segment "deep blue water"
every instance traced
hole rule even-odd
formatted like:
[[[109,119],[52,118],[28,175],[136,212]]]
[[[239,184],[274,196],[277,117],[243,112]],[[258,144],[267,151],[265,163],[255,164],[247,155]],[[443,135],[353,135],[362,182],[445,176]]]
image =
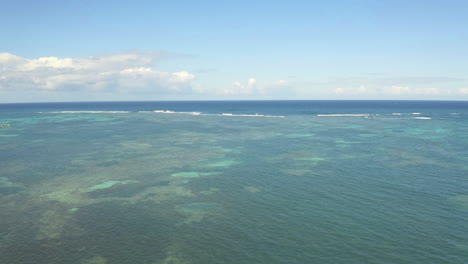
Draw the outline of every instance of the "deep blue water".
[[[120,102],[0,104],[0,126],[0,140],[0,263],[155,264],[202,263],[468,263],[468,102],[426,101],[208,101],[204,102]]]
[[[9,104],[0,104],[0,111],[18,113],[36,111],[52,111],[56,110],[61,111],[99,110],[104,111],[148,111],[160,109],[179,111],[190,111],[210,113],[214,114],[217,113],[228,112],[242,114],[261,112],[265,114],[291,115],[341,113],[376,113],[397,111],[404,112],[414,112],[423,111],[434,113],[444,113],[456,111],[468,111],[468,103],[464,101],[356,101],[308,101],[303,101],[185,101],[131,102],[79,102],[57,103],[31,103]]]

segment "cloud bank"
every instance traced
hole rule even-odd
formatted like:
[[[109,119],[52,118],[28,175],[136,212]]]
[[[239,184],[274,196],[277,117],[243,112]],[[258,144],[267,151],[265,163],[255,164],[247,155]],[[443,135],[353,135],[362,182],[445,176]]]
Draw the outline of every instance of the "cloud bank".
[[[468,79],[439,76],[388,76],[336,77],[314,82],[307,81],[307,77],[282,80],[267,78],[258,79],[254,77],[239,81],[216,82],[217,76],[203,74],[204,80],[195,80],[196,76],[189,71],[177,71],[171,72],[157,70],[157,63],[169,54],[160,52],[136,51],[125,53],[95,56],[84,58],[69,58],[45,57],[30,59],[7,53],[0,53],[0,102],[78,101],[160,100],[252,100],[275,99],[450,99],[465,99],[468,95]],[[308,77],[313,78],[313,74]]]
[[[397,76],[395,77],[370,77],[340,78],[331,78],[325,81],[319,82],[312,82],[303,84],[301,89],[300,93],[314,93],[324,98],[347,99],[411,99],[416,100],[420,99],[429,100],[447,100],[460,99],[468,93],[466,89],[468,83],[466,79],[461,78],[438,76]]]
[[[69,58],[43,57],[35,59],[28,59],[8,53],[0,53],[0,92],[8,92],[55,93],[77,91],[85,94],[106,93],[110,94],[115,93],[127,94],[140,93],[152,93],[160,95],[187,93],[193,92],[191,82],[195,79],[195,75],[186,71],[174,72],[165,72],[156,70],[152,68],[163,54],[157,52],[129,52],[119,54],[95,56],[86,58]]]
[[[419,95],[423,96],[432,95],[450,95],[456,93],[450,89],[438,88],[414,88],[407,86],[403,86],[393,85],[388,87],[378,88],[369,88],[363,85],[362,85],[357,88],[337,88],[333,90],[333,93],[339,95],[362,95],[366,94],[371,95],[387,95],[385,96],[391,95],[395,96],[414,95]],[[460,89],[461,94],[463,89]]]
[[[295,93],[294,88],[290,84],[290,83],[284,80],[279,80],[272,82],[260,82],[255,78],[249,78],[244,82],[240,81],[236,81],[232,83],[231,87],[224,88],[222,91],[218,91],[217,94],[221,96],[229,96],[233,98],[239,99],[290,99]]]

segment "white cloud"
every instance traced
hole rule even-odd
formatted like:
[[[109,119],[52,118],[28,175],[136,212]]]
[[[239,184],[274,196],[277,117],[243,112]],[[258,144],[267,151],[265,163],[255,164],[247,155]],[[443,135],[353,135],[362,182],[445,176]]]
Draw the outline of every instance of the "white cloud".
[[[91,93],[96,91],[109,93],[118,92],[130,93],[135,92],[142,92],[159,94],[192,93],[191,82],[195,79],[195,75],[186,71],[174,72],[166,72],[158,71],[152,68],[161,56],[159,52],[129,52],[120,54],[94,56],[87,58],[69,58],[43,57],[35,59],[28,59],[7,53],[0,53],[0,91],[30,91],[35,92],[42,91],[57,92],[78,91]]]
[[[430,95],[437,95],[447,93],[451,93],[447,90],[438,88],[417,88],[413,89],[413,91],[415,94]]]
[[[453,99],[457,99],[455,94],[462,94],[462,90],[458,90],[462,87],[467,87],[468,79],[439,76],[413,77],[409,76],[405,77],[389,77],[385,78],[379,77],[371,77],[332,77],[310,82],[295,83],[296,91],[306,98],[319,99],[331,99],[335,98],[346,99],[438,99],[442,100]]]
[[[460,88],[459,91],[460,94],[468,94],[468,88]]]
[[[247,82],[247,87],[254,88],[256,87],[257,82],[255,78],[249,78]]]
[[[384,89],[374,88],[368,88],[362,85],[357,88],[336,88],[332,90],[333,94],[342,95],[346,94],[349,95],[370,94],[393,95],[439,95],[450,94],[453,92],[449,89],[435,88],[413,88],[406,86],[399,86],[395,85],[382,88]]]
[[[411,88],[407,86],[392,86],[385,89],[387,93],[395,95],[448,95],[452,93],[453,92],[449,89],[437,88]]]
[[[244,84],[239,81],[237,81],[233,82],[232,86],[233,87],[224,89],[223,93],[229,95],[250,95],[255,94],[262,93],[262,89],[257,87],[257,82],[255,78],[249,78],[245,84]]]
[[[27,60],[18,56],[12,55],[14,54],[4,53],[0,53],[0,64],[2,67],[0,70],[6,70],[8,66],[9,67],[14,67],[19,64],[25,63]]]
[[[356,89],[356,92],[359,93],[367,93],[371,91],[363,85],[360,86],[360,87]]]
[[[335,88],[333,91],[334,94],[338,94],[338,95],[346,93],[346,89],[342,88]]]
[[[237,98],[248,99],[289,99],[295,96],[295,91],[291,84],[284,80],[279,80],[271,82],[262,83],[258,82],[256,78],[250,78],[244,82],[237,81],[233,82],[231,87],[223,90],[222,93],[223,95],[234,96]]]
[[[373,93],[376,92],[372,89],[370,89],[363,85],[358,86],[360,87],[354,88],[343,88],[341,87],[333,89],[333,93],[339,95],[350,94],[348,95],[365,94]]]
[[[408,86],[400,86],[392,85],[394,86],[387,87],[385,88],[385,92],[389,94],[397,95],[408,94],[412,92]]]

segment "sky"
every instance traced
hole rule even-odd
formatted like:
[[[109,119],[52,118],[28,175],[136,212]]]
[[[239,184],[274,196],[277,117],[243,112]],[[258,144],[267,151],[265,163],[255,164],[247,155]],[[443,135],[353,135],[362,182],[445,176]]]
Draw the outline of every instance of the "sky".
[[[456,100],[468,100],[468,0],[383,0],[235,1],[180,1],[32,0],[0,0],[0,103],[23,102],[169,100]]]

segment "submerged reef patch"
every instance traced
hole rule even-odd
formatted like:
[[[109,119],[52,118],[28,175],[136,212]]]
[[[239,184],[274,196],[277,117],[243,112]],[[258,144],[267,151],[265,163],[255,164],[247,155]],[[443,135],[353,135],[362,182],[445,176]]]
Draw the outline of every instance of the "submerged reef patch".
[[[188,204],[183,204],[175,206],[176,211],[180,213],[185,214],[187,217],[186,223],[199,222],[203,220],[206,216],[215,215],[218,210],[222,208],[220,204],[214,203],[192,203]]]
[[[171,174],[172,177],[187,178],[197,178],[203,176],[207,176],[221,174],[221,172],[181,172],[177,173]]]
[[[88,192],[92,192],[98,190],[109,188],[117,184],[126,184],[137,183],[140,181],[132,180],[117,181],[115,180],[109,180],[96,185],[92,186],[87,189]]]
[[[142,201],[151,201],[155,203],[160,203],[164,201],[171,200],[178,198],[185,197],[191,197],[195,196],[191,190],[186,188],[182,186],[174,185],[169,185],[165,186],[156,186],[150,187],[139,193],[130,199],[135,202]]]
[[[248,186],[244,187],[244,191],[245,190],[248,192],[253,193],[257,193],[261,191],[260,189],[252,186]]]
[[[0,195],[4,195],[13,194],[18,192],[24,189],[25,187],[20,184],[17,184],[10,181],[9,178],[5,177],[0,177]]]
[[[317,135],[314,133],[290,133],[292,134],[288,134],[284,137],[291,138],[296,138],[313,137]]]
[[[105,258],[101,256],[95,256],[82,262],[82,264],[107,264],[108,262],[109,261]]]
[[[175,256],[168,256],[166,259],[165,258],[161,264],[190,264],[191,262],[184,260],[181,259]]]
[[[314,171],[309,169],[287,169],[282,171],[288,175],[297,176],[303,176],[308,174],[312,174]]]
[[[76,243],[82,243],[85,248],[88,255],[82,262],[92,264],[96,263],[90,261],[102,261],[107,260],[108,264],[121,263],[161,263],[167,256],[167,251],[170,244],[170,238],[175,232],[173,224],[173,220],[176,215],[174,211],[162,206],[156,206],[152,204],[139,203],[133,204],[123,204],[117,201],[93,204],[82,208],[76,213],[75,221],[84,229],[80,237],[75,237]],[[161,214],[162,211],[166,213]]]
[[[452,198],[456,203],[460,205],[464,208],[468,210],[468,194],[463,194],[465,195],[459,195]]]
[[[316,157],[303,157],[301,158],[296,159],[298,160],[309,161],[318,162],[326,160],[324,158]]]
[[[208,213],[214,210],[221,208],[220,204],[214,203],[192,203],[188,204],[184,204],[175,206],[177,210],[181,212],[194,213]]]
[[[206,164],[206,167],[229,167],[241,163],[235,160],[229,159],[224,159],[222,160],[214,161]]]

